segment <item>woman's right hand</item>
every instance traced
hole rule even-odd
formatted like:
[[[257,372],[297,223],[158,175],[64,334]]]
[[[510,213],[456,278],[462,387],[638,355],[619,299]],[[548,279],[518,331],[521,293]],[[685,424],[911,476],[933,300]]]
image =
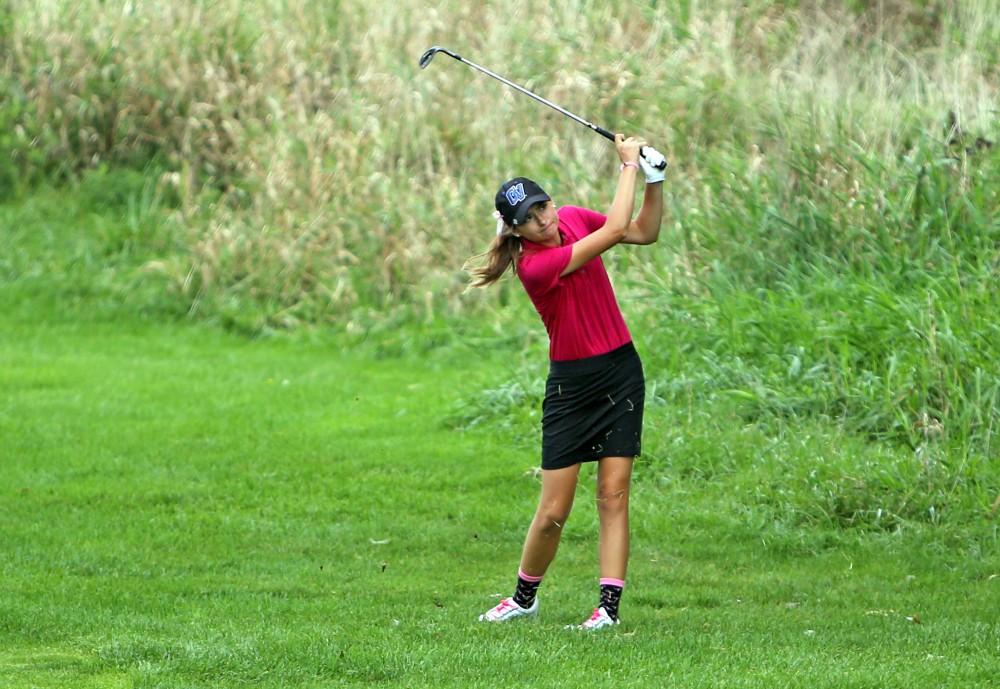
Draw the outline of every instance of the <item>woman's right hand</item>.
[[[646,141],[639,137],[626,137],[622,134],[618,132],[615,136],[615,143],[621,162],[626,163],[630,162],[637,163],[639,158],[641,147],[646,145]]]

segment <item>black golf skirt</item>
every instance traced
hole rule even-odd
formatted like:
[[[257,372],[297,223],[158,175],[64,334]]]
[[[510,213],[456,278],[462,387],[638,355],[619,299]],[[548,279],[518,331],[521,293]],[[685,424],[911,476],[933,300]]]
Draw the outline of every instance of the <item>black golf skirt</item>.
[[[605,354],[572,361],[552,361],[546,385],[542,421],[542,469],[556,469],[611,456],[635,457],[640,454],[645,391],[645,383],[641,360],[631,342]]]

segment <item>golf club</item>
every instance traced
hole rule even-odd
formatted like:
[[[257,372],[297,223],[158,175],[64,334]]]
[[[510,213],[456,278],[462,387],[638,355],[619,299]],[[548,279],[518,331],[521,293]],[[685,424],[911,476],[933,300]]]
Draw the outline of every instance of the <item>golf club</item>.
[[[438,46],[433,46],[423,53],[419,61],[420,69],[426,68],[437,53],[441,52],[499,81],[568,117],[576,122],[585,126],[608,139],[614,141],[615,135],[606,129],[592,123],[552,102],[505,78],[479,65],[464,58],[451,50]],[[666,168],[667,164],[665,159],[661,156],[656,156],[652,159],[660,158],[655,168],[662,170]],[[645,147],[639,152],[645,158]]]

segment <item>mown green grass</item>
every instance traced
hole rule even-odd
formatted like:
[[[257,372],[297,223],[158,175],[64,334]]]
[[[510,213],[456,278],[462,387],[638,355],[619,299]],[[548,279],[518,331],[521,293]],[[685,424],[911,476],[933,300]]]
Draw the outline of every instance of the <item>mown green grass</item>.
[[[596,600],[596,522],[591,471],[586,471],[563,546],[542,591],[543,615],[538,623],[500,628],[478,625],[474,617],[510,590],[523,535],[538,493],[531,402],[545,349],[535,336],[524,349],[486,350],[490,324],[466,324],[469,341],[446,340],[438,325],[368,340],[323,334],[249,339],[209,324],[196,325],[160,312],[129,314],[129,294],[87,276],[131,268],[121,251],[106,252],[107,239],[124,230],[127,202],[94,207],[85,193],[63,191],[2,208],[9,253],[0,290],[0,438],[0,687],[75,687],[384,686],[415,687],[573,686],[798,687],[988,687],[996,680],[1000,647],[1000,545],[987,491],[959,503],[972,506],[933,520],[896,510],[890,523],[823,514],[851,495],[852,478],[884,475],[887,500],[925,487],[900,471],[913,453],[866,441],[833,422],[754,420],[725,394],[685,405],[683,391],[651,395],[645,456],[637,465],[633,502],[634,548],[620,629],[588,638],[561,629],[585,616]],[[652,380],[664,360],[649,348],[641,322],[634,328]],[[524,381],[524,395],[495,393],[509,380]],[[866,514],[878,491],[857,489]],[[995,476],[983,469],[980,484],[995,487]],[[153,232],[149,218],[136,231]]]
[[[581,638],[560,628],[581,618],[594,599],[594,516],[587,479],[563,549],[544,589],[542,622],[515,628],[482,628],[473,617],[509,588],[522,534],[535,498],[534,455],[487,431],[456,435],[440,424],[440,416],[484,375],[474,359],[380,359],[314,344],[247,341],[195,327],[60,324],[4,327],[3,492],[2,635],[7,686],[332,686],[380,682],[394,686],[562,686],[569,683],[706,686],[988,686],[996,671],[999,560],[989,529],[918,529],[862,536],[819,527],[790,529],[741,513],[726,489],[669,470],[655,477],[648,462],[640,462],[635,497],[635,548],[622,629],[600,638]],[[752,437],[736,453],[756,452]]]

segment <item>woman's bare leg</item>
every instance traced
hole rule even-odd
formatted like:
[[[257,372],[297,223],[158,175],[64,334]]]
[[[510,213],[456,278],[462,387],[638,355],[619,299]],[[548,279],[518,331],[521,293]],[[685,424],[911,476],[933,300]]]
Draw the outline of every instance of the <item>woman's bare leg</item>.
[[[634,457],[606,457],[599,460],[597,493],[596,497],[600,521],[599,553],[600,573],[601,578],[625,579],[628,564],[630,540],[629,529],[629,493]]]
[[[537,510],[526,536],[520,566],[522,572],[531,576],[543,576],[555,556],[565,524],[572,507],[580,469],[580,463],[563,469],[542,470],[542,490]]]

